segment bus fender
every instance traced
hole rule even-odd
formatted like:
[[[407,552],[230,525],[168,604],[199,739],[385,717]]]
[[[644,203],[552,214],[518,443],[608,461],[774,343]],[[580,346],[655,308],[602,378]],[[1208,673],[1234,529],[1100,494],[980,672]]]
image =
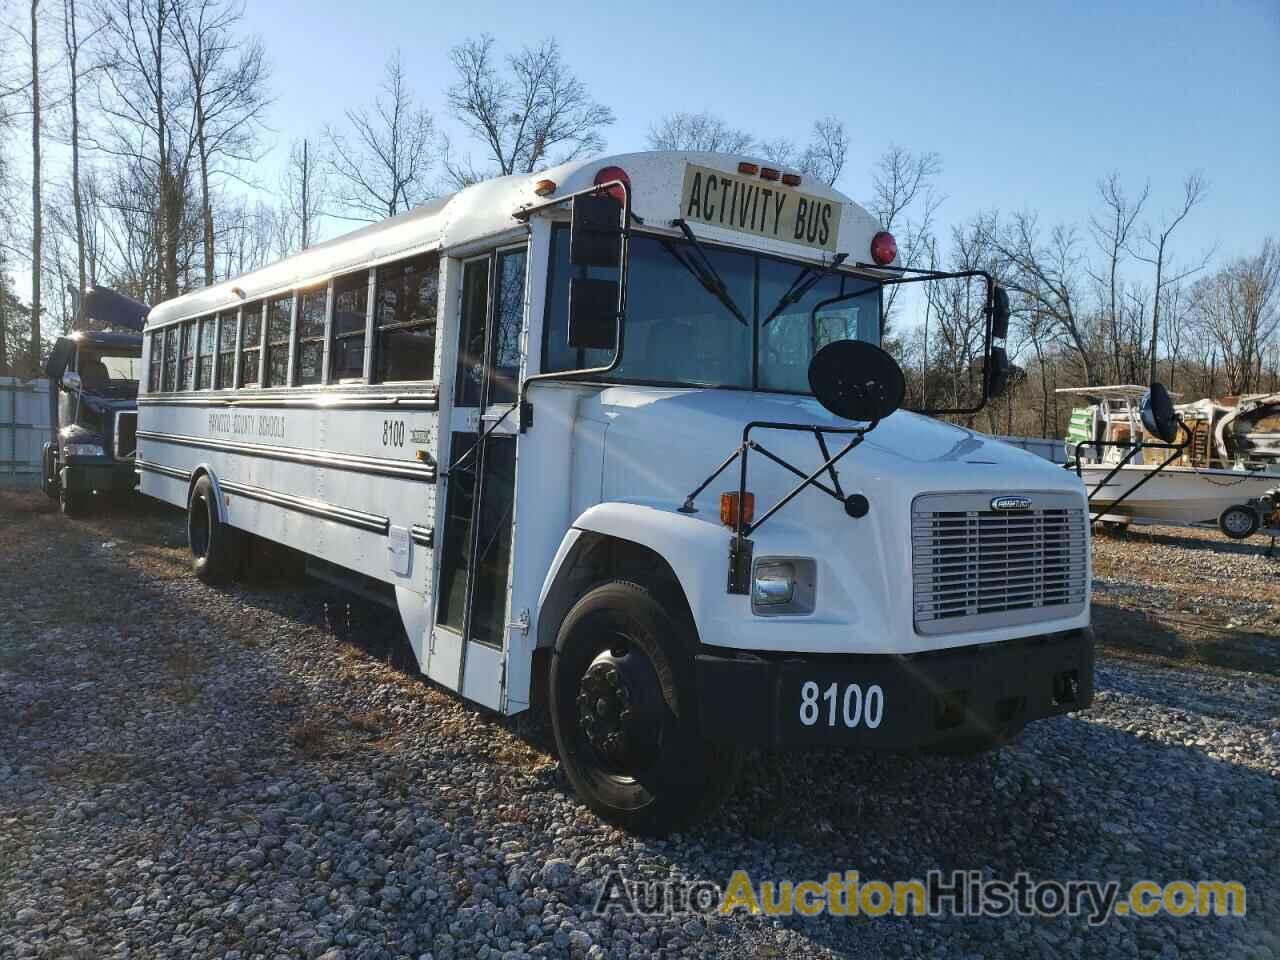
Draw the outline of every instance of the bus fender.
[[[539,647],[553,644],[561,620],[577,597],[571,596],[573,569],[586,544],[602,536],[637,544],[660,557],[671,569],[689,605],[696,629],[707,602],[724,601],[724,562],[727,557],[727,539],[725,530],[689,516],[640,504],[612,502],[591,507],[576,519],[557,550],[539,595],[537,634]],[[711,557],[721,562],[707,562]]]
[[[188,486],[186,505],[188,509],[195,485],[201,476],[208,476],[214,492],[214,502],[216,509],[218,522],[223,523],[227,522],[225,504],[218,479],[211,466],[206,462],[202,462],[192,471]]]

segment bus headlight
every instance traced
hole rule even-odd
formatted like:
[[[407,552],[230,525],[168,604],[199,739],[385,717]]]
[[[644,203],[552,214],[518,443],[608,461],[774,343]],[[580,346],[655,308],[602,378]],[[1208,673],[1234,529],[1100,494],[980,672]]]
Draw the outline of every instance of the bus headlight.
[[[67,457],[101,457],[105,455],[103,447],[101,445],[89,443],[67,443],[64,447],[64,452]]]
[[[761,557],[755,563],[752,582],[752,609],[757,616],[811,614],[815,606],[816,584],[816,562],[811,558]]]

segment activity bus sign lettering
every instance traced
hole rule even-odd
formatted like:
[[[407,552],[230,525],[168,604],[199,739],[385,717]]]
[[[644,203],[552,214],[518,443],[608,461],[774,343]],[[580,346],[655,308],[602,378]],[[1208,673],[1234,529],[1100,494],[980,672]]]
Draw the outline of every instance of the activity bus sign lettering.
[[[770,239],[805,245],[832,252],[836,250],[841,214],[841,204],[770,181],[734,174],[689,163],[685,170],[680,215],[691,223],[701,223]]]

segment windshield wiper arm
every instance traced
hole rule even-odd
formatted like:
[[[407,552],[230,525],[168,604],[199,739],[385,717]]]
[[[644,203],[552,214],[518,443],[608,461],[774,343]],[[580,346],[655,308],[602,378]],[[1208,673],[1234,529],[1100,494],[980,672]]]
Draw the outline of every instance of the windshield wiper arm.
[[[750,323],[731,296],[726,285],[696,237],[682,218],[671,222],[680,228],[686,239],[697,253],[699,258],[687,257],[676,250],[674,246],[664,240],[663,247],[698,280],[700,284],[734,315],[739,322],[749,327]]]
[[[840,253],[835,256],[831,262],[818,269],[810,265],[801,270],[789,288],[762,322],[762,327],[768,324],[789,306],[799,301],[822,279],[847,259],[848,253]]]

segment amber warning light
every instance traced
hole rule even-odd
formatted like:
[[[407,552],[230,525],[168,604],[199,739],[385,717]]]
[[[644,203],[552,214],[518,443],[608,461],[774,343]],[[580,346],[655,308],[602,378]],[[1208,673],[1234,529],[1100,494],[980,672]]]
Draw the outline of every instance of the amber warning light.
[[[722,493],[720,500],[720,519],[723,525],[734,528],[738,526],[739,494],[735,491]],[[742,521],[744,525],[750,524],[754,518],[754,494],[748,491],[743,498]]]

